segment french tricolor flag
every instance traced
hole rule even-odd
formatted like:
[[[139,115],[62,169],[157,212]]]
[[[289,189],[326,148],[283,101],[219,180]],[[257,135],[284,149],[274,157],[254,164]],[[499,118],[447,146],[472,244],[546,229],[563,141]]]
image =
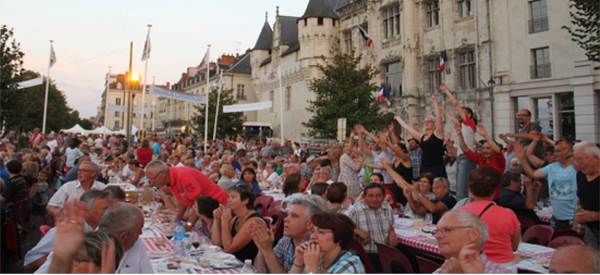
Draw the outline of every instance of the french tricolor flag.
[[[384,88],[383,88],[378,92],[377,96],[378,102],[379,103],[383,100],[383,96]]]
[[[444,49],[440,54],[440,65],[439,70],[441,74],[444,71],[445,61],[447,61],[446,51]]]
[[[367,43],[367,47],[370,47],[373,41],[372,37],[365,31],[362,27],[358,26],[359,30],[360,33]]]

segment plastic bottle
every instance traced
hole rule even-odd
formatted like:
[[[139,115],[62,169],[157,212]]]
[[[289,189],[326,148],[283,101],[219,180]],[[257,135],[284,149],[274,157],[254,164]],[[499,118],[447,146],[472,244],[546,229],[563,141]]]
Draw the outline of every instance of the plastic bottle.
[[[192,244],[189,238],[189,234],[185,234],[184,237],[184,239],[182,241],[182,253],[181,257],[184,258],[189,258],[192,248]]]
[[[241,274],[254,274],[256,273],[254,268],[252,264],[252,260],[250,259],[246,259],[244,265],[241,270],[240,273]]]
[[[174,235],[172,243],[173,243],[175,255],[182,256],[183,253],[182,242],[185,236],[185,229],[183,225],[183,221],[179,221],[177,226],[174,231]]]

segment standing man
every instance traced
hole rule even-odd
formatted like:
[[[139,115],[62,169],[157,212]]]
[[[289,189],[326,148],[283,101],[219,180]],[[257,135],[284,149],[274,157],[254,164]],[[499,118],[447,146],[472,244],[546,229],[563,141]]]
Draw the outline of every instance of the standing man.
[[[181,220],[188,207],[192,208],[196,199],[202,196],[208,196],[218,200],[220,204],[227,205],[228,193],[198,170],[187,167],[169,167],[161,161],[156,160],[149,163],[146,167],[146,176],[150,183],[160,188],[167,186],[178,201],[178,209],[177,220]],[[198,217],[193,210],[189,222],[192,224],[196,224]]]
[[[393,211],[390,205],[384,201],[385,191],[383,186],[373,182],[365,187],[363,193],[364,199],[350,207],[345,213],[349,218],[353,220],[356,226],[354,231],[354,235],[362,239],[362,243],[375,269],[379,272],[383,271],[375,242],[383,243],[396,248],[399,242],[393,227],[394,223]]]
[[[409,146],[409,150],[408,154],[411,159],[413,163],[412,169],[413,173],[413,178],[418,178],[420,174],[421,161],[422,155],[422,151],[420,147],[419,146],[419,142],[416,138],[412,138],[408,140]]]
[[[551,203],[553,208],[553,216],[550,225],[557,229],[571,229],[573,224],[573,219],[578,199],[577,196],[577,180],[576,176],[577,172],[573,164],[573,157],[572,142],[563,139],[555,146],[555,154],[557,157],[557,162],[548,165],[537,170],[533,170],[526,158],[526,154],[520,144],[515,144],[514,149],[518,157],[521,161],[525,173],[531,178],[547,178]]]
[[[539,124],[531,121],[531,112],[525,109],[521,109],[517,115],[517,119],[522,128],[519,133],[520,134],[507,133],[503,136],[508,137],[518,138],[521,144],[524,148],[528,146],[531,142],[532,138],[528,134],[533,131],[541,132],[541,128]],[[538,142],[534,152],[534,155],[541,159],[543,158],[543,153],[544,149],[543,144]],[[525,159],[521,161],[526,161]]]
[[[585,225],[584,241],[589,246],[598,250],[600,245],[599,239],[600,215],[600,207],[599,203],[600,199],[600,148],[589,142],[582,142],[575,145],[574,161],[583,175],[579,178],[577,186],[577,195],[579,199],[579,204],[583,205],[583,211],[575,214],[574,218],[576,222]]]
[[[161,137],[157,137],[156,142],[152,146],[152,150],[154,155],[158,155],[157,159],[160,160],[162,160],[161,155],[161,147],[164,141],[165,140]]]

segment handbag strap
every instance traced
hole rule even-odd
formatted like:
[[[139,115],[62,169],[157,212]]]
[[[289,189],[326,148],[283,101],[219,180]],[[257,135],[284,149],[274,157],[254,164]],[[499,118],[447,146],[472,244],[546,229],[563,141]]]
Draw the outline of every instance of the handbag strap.
[[[492,202],[488,205],[487,205],[479,215],[479,217],[480,219],[482,215],[493,205],[494,205],[494,202]]]

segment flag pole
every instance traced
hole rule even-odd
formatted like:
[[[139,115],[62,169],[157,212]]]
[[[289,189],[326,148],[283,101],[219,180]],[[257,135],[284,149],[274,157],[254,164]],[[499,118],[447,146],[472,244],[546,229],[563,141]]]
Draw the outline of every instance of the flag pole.
[[[46,81],[45,94],[44,108],[43,121],[42,134],[46,134],[46,130],[47,110],[48,100],[49,87],[50,79],[50,74],[49,76],[50,69],[53,64],[52,65],[53,48],[52,46],[53,40],[50,40],[51,45],[50,54],[47,72],[47,77]]]
[[[216,138],[216,134],[218,117],[218,113],[220,101],[220,95],[222,88],[222,70],[218,79],[219,83],[217,84],[218,86],[218,95],[216,108],[215,115],[215,119],[213,135],[213,140],[217,139]],[[218,64],[217,63],[217,68],[219,68]]]
[[[145,46],[144,47],[144,53],[142,57],[143,59],[145,56],[145,66],[143,82],[142,94],[141,113],[141,122],[140,129],[143,130],[145,129],[144,125],[144,121],[145,113],[144,114],[146,87],[146,80],[147,74],[148,62],[150,51],[150,30],[152,26],[151,24],[148,25],[148,32]]]
[[[109,99],[109,92],[110,88],[109,84],[110,80],[110,76],[111,66],[109,66],[109,70],[107,74],[105,87],[106,91],[105,100],[104,122],[104,138],[106,138],[107,120],[108,109]]]
[[[282,82],[282,78],[281,65],[279,65],[279,71],[278,69],[279,77],[280,95],[280,110],[281,114],[280,118],[281,126],[281,141],[282,147],[284,144],[284,134],[283,115],[283,97]]]
[[[210,47],[211,45],[209,43],[207,53],[207,64],[206,77],[207,93],[206,97],[205,118],[205,123],[204,144],[204,151],[206,154],[207,150],[207,146],[208,126],[208,117],[209,99],[210,89],[209,84],[209,80],[210,60]]]
[[[151,116],[152,120],[152,132],[154,132],[155,128],[155,114],[156,98],[153,94],[152,97],[152,108],[153,108]],[[153,78],[152,86],[156,85],[155,84],[155,75]]]

